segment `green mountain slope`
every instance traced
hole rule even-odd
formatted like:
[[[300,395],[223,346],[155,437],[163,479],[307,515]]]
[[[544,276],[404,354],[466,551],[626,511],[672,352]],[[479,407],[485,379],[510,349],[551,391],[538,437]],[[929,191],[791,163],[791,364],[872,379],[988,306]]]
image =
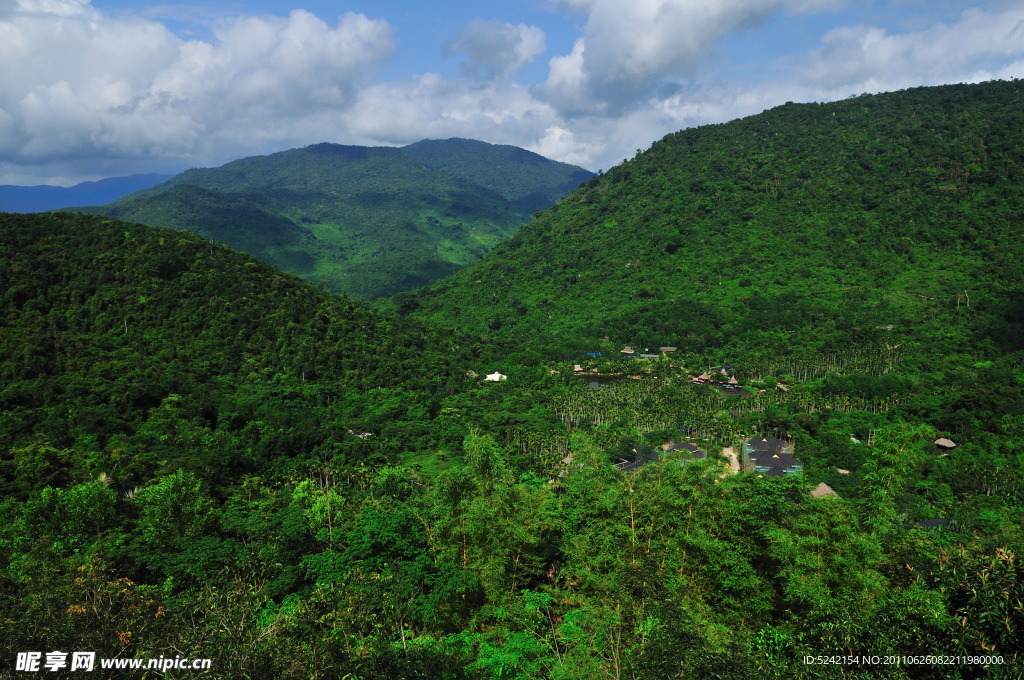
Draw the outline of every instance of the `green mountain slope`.
[[[0,476],[6,493],[20,493],[103,471],[134,474],[141,481],[167,466],[238,472],[284,461],[317,448],[347,447],[345,428],[377,425],[361,406],[374,389],[388,390],[399,385],[411,403],[431,399],[439,384],[461,378],[471,345],[454,352],[450,332],[428,332],[415,323],[394,323],[242,254],[211,244],[196,235],[121,223],[90,216],[53,213],[40,215],[0,215],[0,288],[4,291],[0,321]],[[61,461],[24,461],[10,455],[11,447],[33,441],[39,436],[60,450],[75,449]],[[241,432],[261,418],[275,423],[275,433]],[[183,428],[176,434],[153,430],[176,423]],[[407,418],[393,410],[388,422],[400,423]],[[173,422],[155,425],[174,410]]]
[[[522,161],[511,148],[461,140],[436,143],[424,142],[408,153],[403,149],[355,147],[321,144],[262,157],[245,158],[217,168],[189,170],[164,183],[130,195],[104,207],[80,209],[127,221],[174,229],[187,229],[244,251],[332,291],[370,298],[409,289],[450,274],[474,261],[529,220],[533,211],[551,204],[591,174],[526,152]],[[505,186],[504,192],[494,191],[493,186]],[[495,166],[505,158],[503,170]]]
[[[579,678],[679,678],[850,677],[839,663],[808,671],[808,656],[864,650],[895,658],[957,655],[943,664],[913,663],[914,678],[1017,677],[1024,598],[1020,443],[1024,437],[1024,353],[927,372],[847,363],[842,374],[729,397],[697,386],[673,363],[583,358],[637,378],[595,390],[566,363],[546,364],[529,342],[498,344],[376,313],[194,234],[75,214],[0,215],[0,657],[26,665],[28,650],[55,666],[66,650],[94,650],[101,671],[112,662],[206,658],[216,678],[340,677],[475,680],[510,677]],[[778,479],[749,472],[732,474],[720,448],[739,445],[752,432],[791,435],[804,471]],[[682,437],[675,423],[699,428],[706,460],[670,450],[637,473],[624,473],[611,462]],[[941,455],[931,441],[943,433],[958,445]],[[509,379],[486,383],[476,375],[498,368]],[[917,523],[938,517],[949,522],[927,531]],[[997,658],[987,675],[977,657]],[[820,495],[822,480],[840,493]]]
[[[576,166],[552,161],[538,154],[511,145],[493,145],[474,140],[454,138],[445,140],[424,140],[401,148],[402,152],[428,167],[444,170],[498,193],[517,207],[530,213],[548,208],[577,187],[580,183],[593,177],[593,173]]]
[[[995,353],[1020,348],[1024,318],[1024,184],[1024,82],[995,82],[978,85],[925,88],[822,104],[785,105],[745,119],[675,133],[572,193],[479,262],[414,294],[398,295],[391,305],[444,324],[526,338],[554,336],[678,346],[684,349],[766,347],[782,353],[854,342],[923,342],[940,352]]]

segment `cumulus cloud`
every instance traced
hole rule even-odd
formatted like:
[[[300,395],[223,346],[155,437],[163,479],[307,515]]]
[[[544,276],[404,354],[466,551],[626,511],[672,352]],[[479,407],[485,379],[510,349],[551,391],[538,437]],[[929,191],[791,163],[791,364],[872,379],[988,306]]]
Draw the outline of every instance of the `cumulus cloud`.
[[[363,90],[358,101],[343,117],[342,124],[351,138],[361,143],[405,144],[425,138],[443,138],[455,136],[526,146],[543,136],[545,130],[559,121],[558,113],[549,105],[533,97],[528,88],[502,80],[482,82],[467,80],[447,80],[436,74],[428,73],[409,81],[376,83]]]
[[[184,40],[153,19],[108,17],[84,0],[0,0],[0,182],[38,183],[59,175],[72,180],[221,163],[232,159],[322,141],[362,144],[405,144],[424,138],[466,137],[524,147],[551,158],[595,169],[608,168],[671,131],[751,114],[784,102],[842,98],[853,92],[889,90],[918,85],[1024,76],[1024,9],[968,10],[954,20],[915,32],[893,33],[873,26],[845,26],[824,34],[818,47],[744,83],[730,80],[710,57],[725,34],[753,26],[773,13],[823,11],[842,0],[563,0],[562,9],[586,16],[582,34],[568,52],[550,58],[546,82],[532,87],[515,83],[514,74],[545,51],[545,33],[533,26],[474,20],[443,46],[444,54],[463,57],[462,78],[448,79],[429,72],[392,80],[372,80],[374,68],[396,50],[389,23],[349,12],[332,25],[301,9],[283,17],[239,17],[218,23],[210,40]]]
[[[24,0],[0,22],[0,150],[9,162],[32,163],[56,158],[166,156],[204,160],[243,149],[256,153],[276,141],[313,142],[302,129],[311,112],[342,112],[352,104],[369,68],[392,55],[394,44],[388,23],[348,12],[333,27],[304,10],[295,10],[287,17],[246,17],[226,22],[215,31],[215,41],[181,40],[160,23],[138,19],[116,19],[104,16],[82,0]]]
[[[987,80],[1000,74],[1004,77],[1018,75],[1020,67],[998,67],[992,72],[992,64],[1024,55],[1024,9],[1017,8],[999,12],[989,12],[979,9],[970,9],[963,12],[958,21],[951,23],[938,23],[923,31],[892,35],[880,28],[862,26],[837,28],[823,36],[821,47],[809,54],[809,64],[802,80],[807,85],[825,90],[854,89],[860,92],[948,82]]]
[[[487,21],[477,19],[468,23],[454,39],[446,41],[442,50],[443,55],[449,57],[461,53],[468,57],[460,66],[463,76],[471,78],[508,78],[545,51],[545,34],[540,28],[523,24],[515,25],[497,20]]]
[[[721,38],[730,32],[751,27],[779,11],[800,12],[836,7],[841,0],[686,0],[568,0],[566,8],[588,14],[584,37],[577,42],[571,54],[550,60],[551,76],[540,94],[567,111],[599,111],[607,108],[620,109],[649,96],[653,87],[664,84],[665,78],[693,76]]]

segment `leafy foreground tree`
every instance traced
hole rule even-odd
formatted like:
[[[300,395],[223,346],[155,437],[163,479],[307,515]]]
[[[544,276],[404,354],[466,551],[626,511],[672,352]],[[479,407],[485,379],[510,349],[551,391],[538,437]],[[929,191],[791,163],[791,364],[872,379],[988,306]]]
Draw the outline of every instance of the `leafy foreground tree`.
[[[547,363],[543,348],[503,345],[376,314],[195,236],[75,215],[0,216],[0,274],[5,292],[0,320],[0,482],[0,672],[12,677],[17,652],[92,651],[107,659],[210,657],[217,678],[506,678],[1015,677],[1022,615],[1019,443],[1024,435],[1021,363],[1015,353],[925,370],[930,355],[871,353],[745,357],[743,380],[791,387],[726,397],[694,386],[676,362],[579,361],[621,371],[619,387],[594,390],[565,363]],[[747,432],[792,433],[806,472],[782,479],[731,473],[717,451]],[[698,462],[667,453],[635,474],[623,474],[609,461],[680,438],[680,427],[695,432],[710,456]],[[863,658],[931,654],[1000,658],[1003,663],[869,663]],[[945,457],[933,450],[938,428],[954,434],[961,446]],[[857,666],[807,664],[807,655],[861,658]],[[925,533],[914,522],[936,516],[950,519],[948,527]],[[813,498],[808,491],[826,479],[843,497]],[[493,384],[473,377],[498,367],[510,378]],[[705,365],[706,356],[688,353],[681,364]],[[104,671],[115,677],[139,677],[128,668]]]
[[[844,677],[852,673],[889,678],[1012,677],[1023,618],[1020,567],[1010,546],[991,550],[964,544],[929,555],[929,541],[903,531],[894,503],[930,432],[902,426],[884,433],[869,465],[863,500],[812,499],[798,477],[781,480],[726,475],[723,465],[709,461],[684,465],[670,458],[630,476],[602,463],[599,449],[584,437],[575,437],[573,469],[555,482],[511,472],[507,453],[488,436],[470,432],[465,441],[468,465],[423,488],[399,469],[383,468],[363,493],[336,483],[332,471],[294,484],[233,490],[226,505],[213,509],[188,472],[166,477],[145,493],[112,501],[124,524],[106,528],[85,551],[53,539],[39,515],[62,516],[83,497],[112,498],[103,482],[90,482],[64,494],[49,490],[23,508],[5,502],[5,650],[90,648],[105,656],[209,655],[221,677],[648,678]],[[929,655],[1003,656],[1003,666],[911,664],[851,667],[807,665],[804,656],[916,656]],[[146,585],[115,574],[114,544],[126,539],[162,579]],[[297,562],[306,586],[279,598],[287,539],[274,525],[309,545]],[[243,540],[233,552],[217,553],[232,532]],[[96,535],[86,522],[77,536]]]

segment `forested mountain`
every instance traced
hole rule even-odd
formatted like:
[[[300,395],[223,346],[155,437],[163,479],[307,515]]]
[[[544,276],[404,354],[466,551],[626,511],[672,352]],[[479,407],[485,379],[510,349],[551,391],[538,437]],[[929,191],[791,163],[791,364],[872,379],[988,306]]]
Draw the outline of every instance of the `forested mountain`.
[[[489,144],[475,140],[454,138],[445,140],[424,140],[401,148],[402,152],[428,167],[444,170],[498,193],[517,207],[530,213],[548,208],[575,189],[580,183],[593,177],[594,173],[575,166],[552,161],[540,155],[515,146]]]
[[[0,185],[0,212],[43,212],[72,206],[95,205],[111,202],[131,193],[171,179],[171,175],[149,173],[84,182],[68,187],[42,185],[32,186]]]
[[[1024,347],[1024,81],[914,89],[823,104],[788,104],[745,119],[678,132],[581,187],[477,263],[414,294],[396,296],[393,308],[461,328],[523,338],[558,337],[678,346],[689,350],[770,348],[779,352],[810,351],[857,342],[923,343],[940,355],[956,351],[988,359]]]
[[[127,196],[110,205],[76,210],[164,228],[186,229],[224,243],[335,292],[370,298],[405,290],[445,276],[474,261],[530,219],[533,212],[549,206],[593,174],[581,168],[559,163],[517,148],[458,139],[420,142],[405,148],[359,147],[324,144],[235,161],[218,168],[189,170],[157,186]]]
[[[147,672],[102,663],[209,657],[215,677],[516,680],[841,678],[960,679],[1018,677],[1024,630],[1024,462],[1024,352],[1020,351],[1020,245],[1015,241],[1017,82],[910,91],[825,105],[783,107],[751,119],[679,133],[574,192],[464,274],[388,301],[406,316],[384,315],[194,234],[78,214],[0,215],[0,660],[0,676],[11,675],[19,653],[55,654],[91,649],[109,677],[138,677]],[[743,446],[777,436],[801,467],[778,476],[750,464]],[[175,184],[184,206],[250,181],[244,173],[202,186]],[[623,339],[679,346],[645,361],[619,357]],[[286,240],[297,220],[283,217],[264,238]],[[899,143],[864,126],[889,120]],[[603,263],[631,258],[597,282]],[[864,164],[839,155],[861,148]],[[803,141],[777,150],[789,132]],[[964,297],[940,298],[947,284]]]

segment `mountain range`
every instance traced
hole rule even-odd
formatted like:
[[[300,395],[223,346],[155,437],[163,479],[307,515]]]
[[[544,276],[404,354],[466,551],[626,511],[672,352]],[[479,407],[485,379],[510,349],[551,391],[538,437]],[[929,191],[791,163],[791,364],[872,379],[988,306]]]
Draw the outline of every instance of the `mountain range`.
[[[168,180],[172,175],[151,173],[107,178],[95,181],[83,182],[70,187],[44,185],[32,186],[0,185],[0,212],[23,213],[42,212],[75,206],[103,204],[116,200],[128,194]]]
[[[332,291],[369,299],[406,290],[458,271],[513,234],[535,212],[551,205],[594,174],[578,167],[552,161],[523,149],[462,139],[426,140],[402,148],[345,146],[325,143],[264,156],[241,159],[217,168],[192,169],[155,186],[133,193],[105,206],[75,209],[157,227],[186,229],[231,246]]]

